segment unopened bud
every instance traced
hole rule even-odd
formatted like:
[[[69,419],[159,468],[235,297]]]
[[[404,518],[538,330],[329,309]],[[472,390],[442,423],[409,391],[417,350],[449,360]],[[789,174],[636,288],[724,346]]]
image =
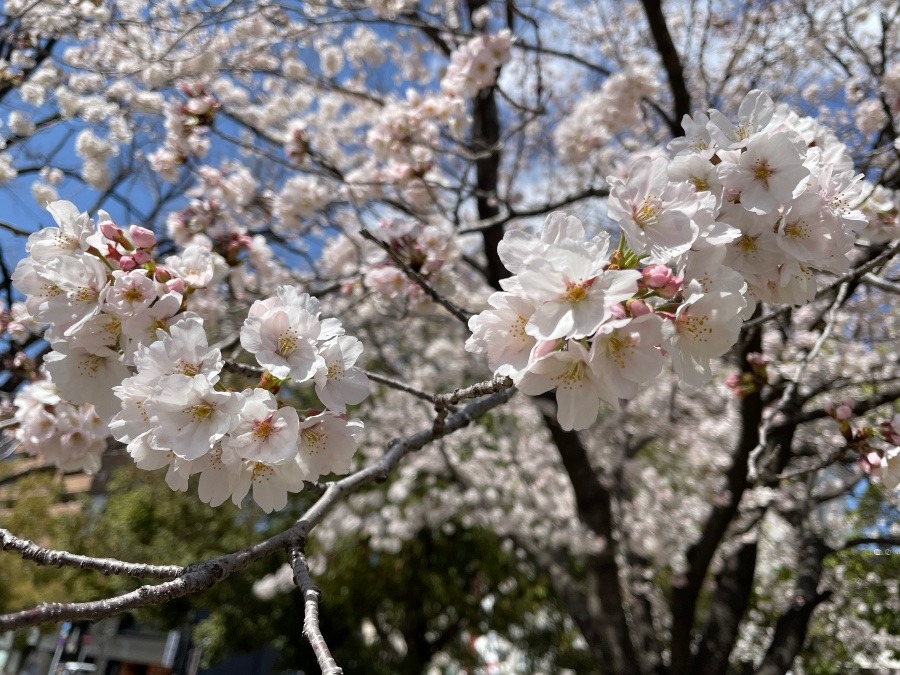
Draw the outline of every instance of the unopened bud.
[[[652,313],[652,311],[648,305],[641,299],[635,299],[628,302],[627,305],[632,317],[637,317]]]
[[[624,319],[627,318],[626,313],[624,307],[620,304],[614,304],[609,309],[611,315],[614,320]]]
[[[109,220],[99,223],[98,227],[103,236],[112,241],[118,241],[122,234],[122,230],[112,221]]]
[[[852,407],[846,405],[842,403],[842,404],[836,407],[834,411],[834,415],[837,420],[841,421],[845,421],[849,419],[852,415]]]
[[[151,256],[147,250],[139,249],[134,251],[132,255],[133,258],[138,265],[142,265],[145,264],[151,260]]]
[[[158,265],[154,272],[154,276],[155,280],[161,283],[165,283],[172,279],[172,275],[170,271],[164,267]]]
[[[157,241],[155,234],[149,229],[135,225],[132,225],[129,229],[129,236],[131,240],[138,248],[149,249],[153,248],[156,245]]]
[[[870,451],[860,457],[861,463],[863,464],[863,468],[869,472],[877,472],[881,467],[882,459],[879,453],[874,451]]]
[[[642,282],[645,287],[656,291],[664,298],[671,298],[678,294],[681,290],[684,278],[676,276],[668,266],[660,264],[647,267],[642,272]]]
[[[557,340],[543,340],[536,343],[532,349],[531,356],[532,360],[537,360],[551,353],[556,350],[557,344]]]
[[[123,255],[119,260],[119,265],[120,269],[126,272],[129,272],[135,269],[138,265],[133,256],[129,255]]]
[[[186,288],[184,279],[180,278],[175,278],[166,282],[165,286],[167,291],[173,291],[183,295],[185,292],[185,288]]]

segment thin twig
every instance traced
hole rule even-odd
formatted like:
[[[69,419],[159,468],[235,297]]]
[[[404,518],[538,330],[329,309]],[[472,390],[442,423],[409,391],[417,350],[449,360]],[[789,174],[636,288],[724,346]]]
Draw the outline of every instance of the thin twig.
[[[0,228],[9,232],[17,236],[21,236],[26,237],[30,236],[32,232],[19,228],[5,221],[0,220]]]
[[[314,584],[311,578],[308,565],[303,550],[303,540],[297,540],[289,543],[286,548],[290,565],[293,571],[294,584],[300,589],[304,600],[304,609],[303,634],[309,642],[315,654],[318,663],[323,675],[342,675],[343,671],[337,664],[331,654],[320,628],[319,621],[319,599],[320,591]]]
[[[830,336],[834,328],[838,312],[849,292],[851,285],[848,279],[841,284],[828,312],[825,326],[812,348],[805,356],[800,363],[795,376],[787,384],[773,412],[765,423],[761,426],[759,442],[749,456],[748,469],[748,476],[751,482],[755,482],[760,475],[757,463],[761,454],[767,446],[769,432],[773,422],[777,417],[779,413],[783,413],[794,402],[795,397],[808,368]]]
[[[468,321],[472,313],[459,307],[444,297],[435,289],[428,282],[420,273],[415,270],[384,242],[379,239],[366,229],[361,229],[360,233],[362,237],[374,243],[384,250],[395,263],[409,278],[422,288],[429,297],[447,310],[464,324],[468,326]]]
[[[437,413],[433,428],[436,434],[441,435],[443,431],[443,426],[452,406],[463,400],[478,398],[511,388],[514,384],[510,377],[497,377],[492,380],[475,384],[469,387],[457,389],[450,393],[437,395],[434,398],[434,406]]]
[[[24,560],[32,560],[39,565],[55,567],[70,567],[95,570],[107,575],[125,575],[139,578],[174,579],[184,573],[185,568],[177,565],[167,565],[163,566],[125,562],[109,558],[97,558],[74,554],[64,551],[44,548],[32,541],[17,537],[4,528],[0,528],[0,547],[5,551],[16,551]]]
[[[370,371],[364,371],[367,377],[374,381],[385,385],[391,388],[407,393],[430,403],[434,403],[435,395],[413,387],[400,381],[381,374]]]

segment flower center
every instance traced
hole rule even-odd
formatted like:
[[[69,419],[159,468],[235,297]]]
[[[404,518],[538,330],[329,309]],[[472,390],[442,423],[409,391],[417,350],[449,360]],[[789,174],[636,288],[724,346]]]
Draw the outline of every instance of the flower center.
[[[257,461],[253,466],[251,479],[254,482],[268,481],[274,474],[274,469],[266,464]]]
[[[297,348],[297,336],[291,330],[280,335],[277,339],[277,348],[276,353],[281,357],[286,358],[292,354]]]
[[[757,245],[756,238],[752,237],[748,235],[744,235],[737,243],[741,251],[746,254],[752,253],[757,250]]]
[[[589,290],[597,277],[593,277],[580,283],[569,281],[566,282],[566,286],[565,299],[572,304],[576,304],[586,299],[588,295]]]
[[[786,224],[784,227],[784,234],[789,237],[795,239],[801,239],[806,237],[809,229],[804,221],[799,220]]]
[[[608,357],[621,369],[625,369],[625,358],[634,352],[634,344],[632,339],[615,334],[606,340],[606,352]]]
[[[206,401],[194,405],[189,408],[193,421],[197,422],[206,420],[211,416],[215,409],[215,407]]]
[[[560,381],[559,387],[563,389],[572,389],[581,384],[586,377],[585,370],[587,365],[583,360],[574,362],[556,378]]]
[[[774,175],[774,171],[770,167],[768,162],[762,159],[758,159],[755,163],[753,168],[754,174],[754,180],[763,183],[764,186],[768,188],[769,179]]]
[[[677,318],[677,326],[679,334],[689,333],[692,340],[703,342],[707,342],[713,331],[707,324],[709,320],[707,316],[692,316],[686,313]]]
[[[261,420],[254,421],[254,428],[253,433],[259,440],[265,440],[275,431],[275,427],[272,416]]]
[[[648,195],[637,206],[632,208],[632,217],[635,223],[642,229],[648,226],[656,224],[662,209],[662,203],[660,197],[653,195]]]
[[[318,424],[314,426],[302,429],[300,434],[303,442],[306,447],[309,454],[315,454],[324,449],[326,435]]]
[[[133,287],[126,290],[122,295],[123,299],[128,302],[137,302],[143,300],[144,296],[143,292],[136,288]]]

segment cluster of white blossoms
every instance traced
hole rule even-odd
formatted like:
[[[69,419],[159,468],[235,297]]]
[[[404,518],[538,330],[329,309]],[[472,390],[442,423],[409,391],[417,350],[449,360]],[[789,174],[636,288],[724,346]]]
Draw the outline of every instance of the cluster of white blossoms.
[[[204,156],[209,149],[210,141],[206,131],[220,105],[216,98],[207,92],[203,84],[199,82],[184,83],[180,89],[187,98],[186,102],[173,102],[166,107],[165,114],[166,141],[164,145],[149,155],[151,167],[165,180],[173,182],[178,178],[180,167],[192,156]]]
[[[462,253],[457,240],[453,236],[451,227],[446,223],[426,224],[413,220],[383,220],[369,230],[379,239],[387,244],[393,252],[432,287],[445,297],[454,297],[466,288],[465,280],[461,275],[460,265]],[[367,288],[373,290],[384,303],[393,305],[402,304],[406,310],[424,310],[432,305],[431,299],[416,282],[383,251],[373,247],[363,278],[363,285]]]
[[[26,295],[25,306],[32,319],[50,326],[45,335],[52,348],[43,360],[52,385],[39,382],[26,387],[18,398],[19,439],[31,450],[66,468],[96,469],[109,432],[124,444],[140,469],[168,468],[167,482],[173,489],[186,490],[189,476],[200,473],[199,493],[202,500],[216,506],[231,497],[238,506],[252,487],[254,499],[266,512],[285,507],[288,493],[301,490],[304,481],[349,470],[361,422],[346,418],[346,405],[360,403],[369,393],[367,377],[355,364],[362,352],[361,342],[345,333],[338,319],[321,318],[318,300],[289,286],[278,286],[273,297],[253,303],[240,334],[241,345],[262,366],[255,386],[238,391],[220,381],[226,362],[218,349],[210,347],[203,318],[192,310],[194,299],[216,282],[226,262],[199,238],[162,263],[155,259],[156,239],[151,231],[135,226],[122,230],[101,212],[98,225],[68,202],[53,202],[48,208],[59,226],[30,235],[26,248],[29,256],[19,263],[12,277],[16,288]],[[280,392],[301,395],[294,387],[310,382],[322,406],[299,413]],[[235,363],[236,376],[248,372]]]
[[[493,85],[496,81],[499,68],[510,60],[510,50],[513,40],[511,31],[504,29],[493,35],[484,34],[473,38],[452,53],[446,72],[441,81],[441,89],[453,95],[467,99],[473,98],[480,90]]]
[[[574,163],[592,160],[596,150],[606,145],[615,135],[632,128],[639,122],[641,114],[641,101],[654,98],[660,89],[654,71],[645,67],[632,67],[607,78],[597,92],[584,96],[573,107],[572,112],[562,119],[554,132],[555,144],[565,162]]]
[[[725,265],[739,272],[748,284],[751,298],[771,303],[804,304],[814,298],[816,290],[815,269],[843,274],[848,268],[847,254],[868,221],[859,207],[871,189],[855,171],[846,147],[812,118],[802,118],[785,107],[776,107],[767,95],[757,90],[750,92],[740,106],[736,125],[716,109],[683,120],[686,136],[669,144],[676,154],[667,167],[669,182],[693,185],[700,202],[695,219],[698,233],[668,231],[666,245],[680,252],[705,246],[704,229],[739,231],[726,246]],[[658,227],[654,221],[667,209],[664,201],[657,203],[649,192],[634,217],[618,221],[625,227]]]
[[[658,376],[667,354],[676,373],[689,385],[699,386],[711,377],[711,360],[722,356],[737,340],[741,324],[759,301],[800,305],[812,300],[816,292],[816,268],[840,273],[848,269],[847,254],[868,220],[856,207],[864,198],[861,176],[853,173],[845,148],[815,122],[776,108],[765,94],[753,90],[741,105],[737,125],[715,110],[684,118],[687,137],[671,142],[675,157],[640,157],[625,180],[610,177],[609,215],[623,230],[618,249],[612,252],[606,233],[587,241],[581,221],[561,213],[550,214],[539,237],[516,231],[507,232],[499,248],[501,259],[514,275],[501,283],[503,290],[489,297],[490,309],[470,319],[469,351],[484,352],[497,375],[511,376],[520,390],[534,396],[556,388],[560,423],[566,429],[585,429],[595,421],[602,400],[617,408],[620,400],[634,397],[640,384]]]
[[[14,400],[15,418],[19,423],[14,435],[25,453],[42,457],[65,471],[84,470],[92,473],[100,469],[102,455],[106,448],[107,431],[93,405],[86,403],[75,405],[60,398],[58,391],[50,381],[44,379],[28,383],[18,391]]]

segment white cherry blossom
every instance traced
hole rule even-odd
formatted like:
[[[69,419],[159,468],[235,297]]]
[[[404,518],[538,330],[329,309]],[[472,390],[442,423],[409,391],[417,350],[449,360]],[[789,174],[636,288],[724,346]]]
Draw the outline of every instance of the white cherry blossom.
[[[210,451],[215,443],[231,429],[235,417],[243,405],[243,395],[235,392],[220,392],[215,390],[209,380],[202,375],[191,376],[175,374],[160,379],[156,393],[146,404],[153,431],[150,443],[155,449],[171,451],[183,459],[190,460],[198,459]]]
[[[336,336],[320,347],[319,354],[325,363],[314,373],[315,389],[319,398],[328,408],[337,412],[345,412],[347,404],[354,405],[361,403],[369,394],[369,382],[365,373],[355,365],[363,350],[363,345],[357,338],[350,336]]]
[[[517,388],[525,394],[538,395],[555,388],[558,407],[558,419],[561,427],[566,430],[577,430],[586,429],[594,423],[600,408],[600,400],[604,400],[614,406],[618,406],[618,397],[607,382],[590,366],[591,357],[587,350],[577,341],[569,340],[565,351],[555,351],[537,361],[524,374],[516,384]]]
[[[668,160],[662,156],[654,159],[644,157],[636,162],[626,181],[610,177],[611,191],[608,204],[609,216],[621,226],[630,247],[636,252],[650,254],[649,262],[664,262],[690,249],[699,234],[699,227],[694,219],[701,205],[695,190],[691,184],[670,182],[668,176]]]
[[[223,450],[243,459],[273,464],[286,460],[296,456],[296,447],[299,430],[299,418],[296,410],[288,406],[279,408],[277,400],[269,391],[257,388],[250,392],[245,390],[243,404],[236,421],[229,433],[222,441]]]

